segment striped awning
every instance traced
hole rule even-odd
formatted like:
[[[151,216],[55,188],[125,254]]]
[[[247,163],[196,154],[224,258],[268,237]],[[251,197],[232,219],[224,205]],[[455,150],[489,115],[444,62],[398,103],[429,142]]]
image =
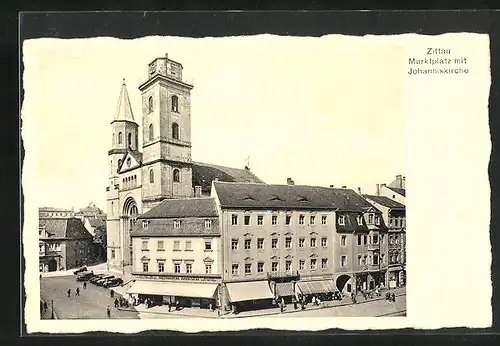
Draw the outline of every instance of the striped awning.
[[[288,283],[276,283],[275,286],[275,293],[276,297],[281,297],[294,296],[295,294],[292,281]]]
[[[301,293],[305,295],[316,294],[327,293],[336,291],[333,280],[320,280],[316,281],[302,282],[297,282],[297,286]]]

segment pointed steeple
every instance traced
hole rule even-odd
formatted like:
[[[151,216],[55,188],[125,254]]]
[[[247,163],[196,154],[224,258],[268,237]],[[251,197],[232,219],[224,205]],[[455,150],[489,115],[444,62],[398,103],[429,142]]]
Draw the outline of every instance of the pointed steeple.
[[[114,120],[125,120],[135,122],[129,97],[125,81],[125,79],[123,79],[122,87],[121,90],[116,111],[115,115]]]

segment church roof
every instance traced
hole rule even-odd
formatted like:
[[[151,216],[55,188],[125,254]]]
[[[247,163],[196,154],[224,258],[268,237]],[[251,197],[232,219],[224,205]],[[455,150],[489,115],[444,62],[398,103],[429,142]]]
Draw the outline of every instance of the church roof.
[[[275,185],[259,183],[230,183],[217,181],[214,184],[221,206],[225,207],[246,208],[272,208],[305,209],[324,209],[361,212],[373,206],[351,189],[339,189],[313,186],[297,185]]]
[[[197,162],[193,162],[192,169],[192,183],[193,187],[197,186],[201,186],[204,193],[209,193],[211,189],[212,181],[237,182],[260,183],[265,183],[255,175],[249,169],[240,169]]]
[[[123,120],[128,121],[135,122],[133,115],[132,109],[125,81],[124,79],[123,82],[119,98],[115,115],[114,120]]]
[[[50,219],[39,218],[39,227],[44,228],[49,235],[48,239],[49,238],[56,238],[77,239],[92,238],[92,236],[86,229],[83,223],[80,219],[74,218],[64,218],[56,219],[48,218]]]

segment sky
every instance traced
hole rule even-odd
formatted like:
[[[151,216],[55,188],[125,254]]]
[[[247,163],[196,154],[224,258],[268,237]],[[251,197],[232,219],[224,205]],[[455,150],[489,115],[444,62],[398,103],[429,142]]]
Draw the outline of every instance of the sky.
[[[24,68],[23,81],[25,96],[22,108],[22,137],[26,153],[24,169],[36,170],[37,202],[42,206],[82,208],[92,201],[105,211],[108,176],[108,151],[111,145],[111,122],[114,116],[123,78],[125,78],[135,119],[142,129],[141,96],[138,86],[147,78],[149,62],[166,54],[183,65],[183,80],[195,84],[191,94],[192,158],[196,161],[243,168],[249,156],[251,171],[267,183],[284,184],[289,176],[296,184],[360,188],[365,193],[375,193],[376,183],[390,183],[397,174],[405,174],[404,144],[405,140],[403,50],[400,46],[371,40],[367,37],[326,36],[319,38],[306,38],[261,35],[244,37],[208,38],[151,37],[129,40],[109,38],[75,39],[38,39],[24,42]]]

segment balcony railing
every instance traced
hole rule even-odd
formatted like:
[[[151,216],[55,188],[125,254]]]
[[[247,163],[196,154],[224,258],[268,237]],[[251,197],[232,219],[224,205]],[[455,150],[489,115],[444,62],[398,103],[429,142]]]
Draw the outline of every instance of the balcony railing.
[[[299,272],[297,271],[282,271],[280,272],[268,272],[267,275],[268,279],[287,278],[298,278],[299,276]]]

